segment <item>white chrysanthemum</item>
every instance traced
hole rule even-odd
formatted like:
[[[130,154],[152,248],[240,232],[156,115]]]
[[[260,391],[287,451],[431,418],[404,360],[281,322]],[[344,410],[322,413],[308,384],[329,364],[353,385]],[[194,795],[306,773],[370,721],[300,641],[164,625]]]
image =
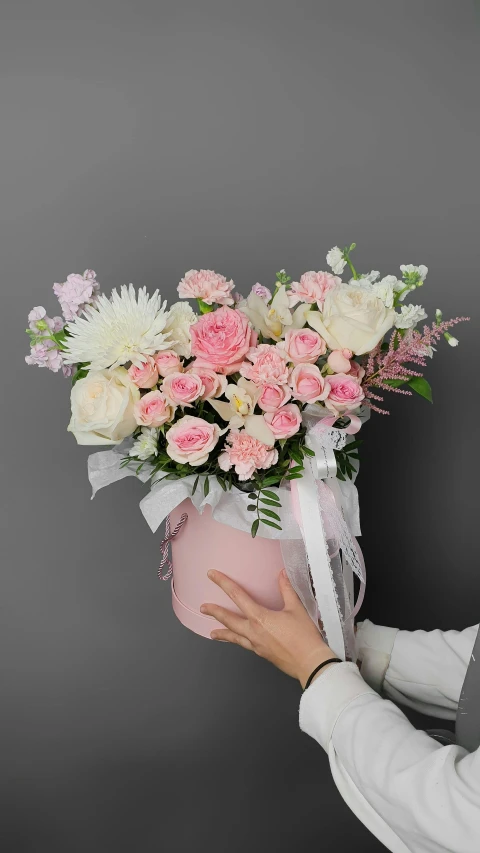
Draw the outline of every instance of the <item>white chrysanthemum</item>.
[[[150,457],[158,454],[158,442],[159,432],[158,428],[153,428],[143,427],[140,434],[136,439],[129,453],[129,455],[144,461]]]
[[[427,315],[422,306],[410,304],[408,305],[402,305],[400,313],[396,313],[395,326],[400,329],[406,329],[415,327],[419,322],[427,318]]]
[[[171,306],[165,331],[171,334],[175,342],[170,346],[179,356],[190,357],[191,353],[191,345],[190,326],[199,319],[187,301],[180,301]]]
[[[78,317],[67,326],[70,337],[66,341],[67,350],[63,359],[69,364],[90,363],[92,370],[99,370],[122,365],[130,361],[139,368],[146,357],[171,346],[170,334],[165,330],[170,315],[157,290],[152,296],[148,296],[145,287],[138,290],[138,295],[131,283],[130,286],[122,285],[120,295],[114,288],[110,299],[103,295],[98,296],[95,306],[86,306],[83,317]]]

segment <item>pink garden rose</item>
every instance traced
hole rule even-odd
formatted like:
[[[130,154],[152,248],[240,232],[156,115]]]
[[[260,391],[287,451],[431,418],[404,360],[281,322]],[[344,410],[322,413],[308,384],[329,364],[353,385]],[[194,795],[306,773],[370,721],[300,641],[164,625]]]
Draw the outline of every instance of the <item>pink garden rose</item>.
[[[146,356],[140,368],[132,364],[128,371],[130,378],[138,388],[146,389],[154,387],[158,381],[158,370],[154,359],[150,356]]]
[[[212,424],[201,418],[186,415],[182,418],[166,432],[167,447],[166,452],[176,462],[196,466],[204,464],[208,459],[210,453],[216,445],[220,436],[220,429],[217,424]]]
[[[339,277],[327,272],[321,272],[309,271],[302,275],[299,282],[293,282],[289,291],[290,304],[293,306],[298,302],[315,303],[321,308],[326,295],[330,291],[342,283]]]
[[[226,307],[222,307],[212,312],[203,315],[190,327],[191,341],[191,352],[196,358],[194,366],[210,368],[217,373],[228,375],[238,371],[247,352],[255,339],[255,336],[244,313]]]
[[[320,370],[316,365],[308,364],[300,364],[295,367],[291,374],[289,383],[293,393],[293,397],[298,400],[305,403],[313,403],[320,400],[324,400],[327,396],[329,391],[329,377],[328,381],[323,377]]]
[[[221,470],[228,471],[233,465],[240,481],[250,481],[256,469],[267,469],[278,462],[278,451],[264,444],[255,438],[249,435],[243,430],[231,429],[227,437],[224,451],[218,456],[218,463]]]
[[[209,305],[216,303],[222,305],[234,305],[234,300],[231,295],[234,284],[232,280],[228,281],[225,277],[216,273],[212,270],[190,270],[180,282],[177,289],[178,293],[181,298],[192,298],[199,299]]]
[[[326,343],[318,333],[306,327],[298,329],[289,329],[286,333],[285,340],[278,343],[277,347],[285,350],[290,360],[296,364],[303,363],[315,363],[320,356],[325,354],[326,350]]]
[[[205,391],[201,377],[193,373],[171,372],[164,379],[161,387],[162,391],[169,402],[174,405],[187,406],[202,396]]]
[[[336,349],[331,352],[327,359],[328,367],[336,373],[348,373],[351,369],[351,364],[350,360],[353,354],[351,350],[343,349],[344,350]]]
[[[333,413],[338,415],[352,410],[358,408],[365,396],[360,384],[358,380],[350,374],[337,373],[328,377],[329,387],[330,385],[328,396],[325,401],[325,406]]]
[[[297,433],[301,425],[302,419],[301,412],[298,406],[290,403],[273,412],[267,412],[264,416],[265,421],[268,425],[276,439],[282,439],[290,437]]]
[[[158,427],[171,420],[174,413],[174,409],[160,391],[156,390],[143,395],[134,405],[134,414],[135,420],[138,425],[152,427]]]
[[[173,372],[182,372],[182,363],[177,353],[172,350],[165,350],[157,353],[154,358],[157,369],[160,376],[164,377]]]
[[[193,373],[199,376],[202,382],[204,389],[204,391],[200,398],[202,400],[219,398],[225,392],[228,382],[226,376],[219,374],[208,368],[193,366],[187,369],[186,373]]]
[[[286,383],[288,379],[289,371],[287,362],[288,357],[285,351],[273,345],[265,344],[261,344],[255,348],[250,349],[246,356],[250,363],[246,360],[239,370],[243,376],[253,382],[258,386],[266,384],[275,384],[282,385]]]
[[[262,386],[260,395],[257,400],[257,404],[263,411],[272,412],[286,404],[290,400],[292,395],[290,389],[285,385],[279,385],[271,383],[268,383]]]

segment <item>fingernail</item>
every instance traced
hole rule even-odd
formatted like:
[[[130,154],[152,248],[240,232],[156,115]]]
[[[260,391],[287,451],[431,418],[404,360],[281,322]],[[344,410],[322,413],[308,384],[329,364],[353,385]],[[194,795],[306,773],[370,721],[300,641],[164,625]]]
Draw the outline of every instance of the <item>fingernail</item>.
[[[207,608],[205,607],[207,606],[203,605],[200,608],[200,612],[203,613],[205,613]]]
[[[213,579],[214,574],[214,570],[209,570],[207,573],[207,575],[209,579]]]
[[[285,569],[286,568],[282,569],[281,574],[283,578],[287,578],[287,573]]]

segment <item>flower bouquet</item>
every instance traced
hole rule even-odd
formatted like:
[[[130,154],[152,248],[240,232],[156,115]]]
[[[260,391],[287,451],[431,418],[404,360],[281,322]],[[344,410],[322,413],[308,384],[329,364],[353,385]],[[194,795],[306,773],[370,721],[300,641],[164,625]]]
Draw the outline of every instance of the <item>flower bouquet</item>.
[[[266,605],[281,608],[276,576],[283,565],[312,618],[321,621],[329,644],[342,658],[352,654],[354,617],[362,598],[366,572],[356,538],[360,534],[357,492],[354,484],[359,462],[359,429],[372,411],[385,414],[384,393],[418,394],[431,401],[431,389],[422,372],[443,336],[452,347],[459,343],[448,330],[465,317],[444,321],[438,309],[433,324],[417,328],[428,316],[419,304],[406,304],[406,297],[425,284],[426,266],[401,266],[401,276],[357,273],[351,258],[355,245],[330,250],[326,259],[331,271],[306,272],[295,282],[281,269],[271,290],[257,283],[245,299],[234,291],[234,282],[210,270],[189,270],[178,286],[179,301],[168,308],[159,294],[125,285],[107,297],[100,289],[93,269],[53,285],[64,317],[48,317],[43,307],[34,308],[28,317],[31,352],[25,361],[71,377],[71,419],[68,428],[79,444],[114,446],[89,457],[89,476],[93,491],[131,474],[152,485],[139,506],[153,531],[166,521],[159,575],[172,580],[173,608],[184,624],[207,637],[216,623],[198,611],[203,600],[226,602],[221,591],[211,589],[205,575],[209,566],[221,567]],[[354,573],[358,578],[358,599],[354,602]]]

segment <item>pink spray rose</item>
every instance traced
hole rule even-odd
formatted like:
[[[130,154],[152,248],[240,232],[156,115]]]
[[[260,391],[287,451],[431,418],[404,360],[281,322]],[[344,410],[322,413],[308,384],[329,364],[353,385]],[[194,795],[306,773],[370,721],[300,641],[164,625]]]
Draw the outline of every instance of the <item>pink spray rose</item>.
[[[224,451],[218,456],[218,463],[221,470],[228,471],[233,465],[240,481],[249,481],[256,470],[269,468],[278,461],[278,451],[264,444],[255,438],[249,435],[243,430],[232,429],[227,436]]]
[[[176,462],[195,466],[204,464],[208,459],[210,453],[216,445],[220,436],[220,429],[217,424],[211,424],[203,419],[187,415],[182,418],[166,432],[167,448],[167,454]]]
[[[325,401],[325,406],[333,413],[338,415],[352,410],[358,408],[364,398],[364,393],[358,380],[350,374],[337,373],[328,377],[329,386],[330,386],[328,397]]]
[[[174,409],[160,391],[157,390],[148,392],[135,402],[134,409],[134,414],[135,420],[138,425],[152,427],[158,427],[171,420],[174,413]]]
[[[138,388],[147,389],[152,388],[157,384],[158,378],[158,371],[154,360],[151,356],[147,356],[143,362],[141,367],[137,367],[132,364],[128,370],[128,373],[131,379]]]
[[[191,341],[191,352],[196,358],[194,365],[200,367],[207,367],[218,373],[228,375],[238,371],[246,354],[255,338],[245,314],[227,307],[222,307],[212,312],[203,315],[190,327]]]
[[[315,303],[321,308],[326,295],[330,291],[342,283],[339,277],[327,272],[321,272],[309,271],[302,275],[299,282],[293,282],[289,291],[290,304],[293,306],[298,302]]]
[[[234,284],[232,280],[228,281],[225,277],[216,273],[212,270],[189,270],[180,282],[177,289],[178,293],[181,298],[192,298],[199,299],[209,305],[216,303],[222,305],[234,305],[234,300],[231,295]]]
[[[283,406],[290,400],[292,395],[290,389],[285,385],[280,385],[268,383],[261,387],[261,394],[257,400],[257,404],[263,411],[272,412]]]
[[[288,379],[289,371],[287,362],[288,357],[285,351],[273,345],[265,344],[260,344],[258,347],[250,349],[246,356],[252,364],[247,361],[241,366],[240,371],[243,376],[258,385],[263,385],[268,383],[282,385],[286,383]]]
[[[165,377],[162,384],[162,391],[170,403],[174,405],[188,406],[203,395],[205,389],[199,375],[192,373],[172,372]]]
[[[328,366],[336,373],[348,373],[351,369],[351,364],[350,360],[353,354],[351,350],[343,349],[344,350],[336,349],[331,352],[327,360]]]
[[[353,360],[350,363],[350,368],[349,375],[356,378],[360,383],[365,375],[365,370],[357,361]]]
[[[278,343],[277,347],[285,350],[290,360],[296,364],[303,363],[315,363],[320,356],[325,354],[326,350],[326,343],[318,333],[306,327],[299,329],[289,329],[286,333],[285,340]]]
[[[292,390],[294,398],[305,403],[313,403],[320,400],[324,400],[327,396],[329,391],[329,382],[322,375],[320,370],[316,365],[308,364],[299,364],[293,370],[290,377],[290,386]]]
[[[302,418],[300,408],[294,404],[288,404],[273,412],[267,412],[264,416],[265,421],[268,425],[276,439],[282,439],[290,437],[297,433],[301,425]]]
[[[202,400],[218,398],[225,392],[228,382],[226,376],[219,374],[208,368],[192,366],[185,372],[195,374],[199,376],[202,382],[204,389],[204,391],[200,398]]]
[[[172,350],[165,350],[157,353],[154,357],[154,359],[159,375],[163,377],[167,376],[171,372],[182,372],[182,363],[177,353]]]

